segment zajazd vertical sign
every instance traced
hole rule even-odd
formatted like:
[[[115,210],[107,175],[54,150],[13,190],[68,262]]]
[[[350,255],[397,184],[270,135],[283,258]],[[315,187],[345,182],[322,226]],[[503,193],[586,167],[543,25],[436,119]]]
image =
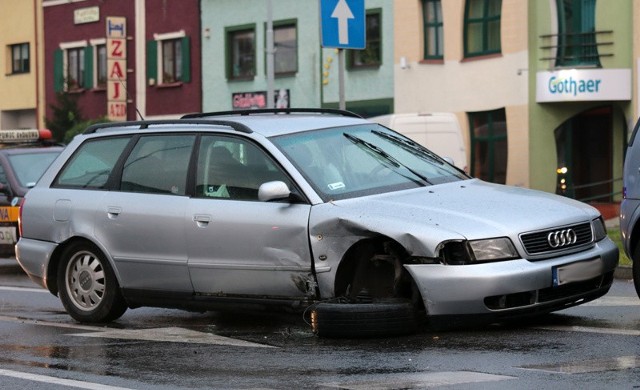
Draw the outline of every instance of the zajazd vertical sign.
[[[125,121],[127,118],[127,93],[126,78],[127,74],[126,31],[126,17],[106,17],[107,73],[107,115],[110,120],[115,121]]]

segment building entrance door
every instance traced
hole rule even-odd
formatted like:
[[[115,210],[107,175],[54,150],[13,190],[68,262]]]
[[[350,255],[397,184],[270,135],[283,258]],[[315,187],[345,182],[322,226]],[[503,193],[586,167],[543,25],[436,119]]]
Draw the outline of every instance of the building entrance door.
[[[586,202],[612,202],[613,174],[612,170],[613,138],[613,122],[612,107],[608,106],[586,111],[571,118],[555,130],[555,134],[558,162],[558,176],[557,193]]]

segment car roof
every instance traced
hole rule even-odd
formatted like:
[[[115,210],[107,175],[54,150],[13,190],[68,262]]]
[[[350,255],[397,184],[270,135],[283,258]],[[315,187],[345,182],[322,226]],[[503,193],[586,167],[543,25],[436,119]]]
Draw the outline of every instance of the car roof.
[[[333,127],[369,123],[365,119],[349,111],[326,109],[264,109],[260,110],[232,111],[190,114],[174,120],[160,120],[96,124],[87,128],[84,134],[113,130],[130,130],[147,129],[151,127],[167,128],[167,126],[172,126],[172,130],[193,130],[192,125],[206,125],[221,126],[233,129],[240,132],[249,133],[255,132],[267,137]]]

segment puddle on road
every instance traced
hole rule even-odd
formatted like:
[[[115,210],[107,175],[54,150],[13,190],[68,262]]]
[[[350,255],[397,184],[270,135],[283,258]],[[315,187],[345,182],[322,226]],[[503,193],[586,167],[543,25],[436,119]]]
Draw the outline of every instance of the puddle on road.
[[[640,356],[623,356],[621,357],[581,361],[582,362],[559,363],[522,366],[518,368],[526,369],[571,374],[596,372],[615,371],[640,367]]]

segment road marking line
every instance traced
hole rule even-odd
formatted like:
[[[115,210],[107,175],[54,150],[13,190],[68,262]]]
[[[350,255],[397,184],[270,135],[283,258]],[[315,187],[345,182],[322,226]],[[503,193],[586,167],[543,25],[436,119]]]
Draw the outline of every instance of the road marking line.
[[[390,376],[386,374],[380,376],[384,378],[380,380],[372,380],[370,379],[358,381],[323,383],[322,387],[350,390],[375,390],[424,388],[429,387],[451,385],[501,381],[506,380],[517,379],[516,377],[475,372],[465,371],[455,371],[453,372],[431,372]],[[366,378],[371,378],[368,374]]]
[[[0,286],[0,291],[14,291],[27,292],[46,293],[50,293],[49,291],[43,288],[32,288],[20,287],[4,286]]]
[[[605,296],[598,299],[584,304],[579,306],[640,306],[640,300],[636,297],[609,296]]]
[[[613,358],[597,359],[584,361],[577,363],[573,362],[563,363],[544,364],[534,365],[529,365],[518,367],[522,369],[569,374],[588,373],[610,371],[617,371],[640,367],[640,356],[622,356]]]
[[[103,329],[96,333],[71,334],[71,336],[103,338],[133,340],[184,343],[205,344],[261,348],[277,348],[272,346],[245,341],[216,335],[210,333],[202,332],[176,327],[169,327],[165,328],[141,329],[132,330],[128,329]]]
[[[4,316],[0,316],[0,321],[55,327],[90,331],[95,333],[70,334],[70,336],[81,337],[88,337],[131,340],[155,341],[160,342],[177,342],[199,344],[221,345],[243,347],[266,348],[278,348],[273,346],[245,341],[216,335],[211,333],[201,332],[176,327],[143,329],[119,329],[85,325],[75,324],[60,323]]]
[[[619,335],[636,336],[640,336],[640,330],[629,329],[609,328],[602,328],[579,326],[540,326],[538,327],[534,327],[534,329],[557,331],[576,332],[591,333],[604,334]]]
[[[27,380],[52,384],[73,387],[92,390],[131,390],[127,388],[104,385],[95,383],[59,378],[55,377],[21,372],[3,369],[0,369],[0,375],[10,377]]]

